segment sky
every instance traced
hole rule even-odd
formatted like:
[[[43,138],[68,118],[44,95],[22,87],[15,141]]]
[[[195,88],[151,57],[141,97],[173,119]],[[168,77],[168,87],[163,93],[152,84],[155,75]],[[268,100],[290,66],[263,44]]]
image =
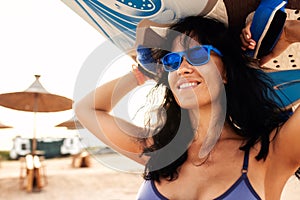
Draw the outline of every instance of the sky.
[[[0,76],[0,93],[17,92],[27,89],[35,80],[34,74],[41,75],[40,82],[48,92],[73,99],[74,86],[78,73],[86,59],[97,46],[106,41],[101,34],[78,15],[60,0],[15,0],[13,1],[0,1],[0,23],[1,27],[0,42],[0,67],[1,71]],[[15,127],[11,129],[4,129],[0,130],[0,150],[5,150],[11,148],[10,139],[17,135],[21,135],[25,137],[31,137],[34,125],[34,114],[30,112],[25,112],[8,109],[0,106],[0,123]],[[68,132],[65,128],[54,128],[55,125],[70,119],[74,114],[72,110],[55,113],[37,113],[36,118],[36,126],[37,134],[51,135],[60,134],[60,137]]]

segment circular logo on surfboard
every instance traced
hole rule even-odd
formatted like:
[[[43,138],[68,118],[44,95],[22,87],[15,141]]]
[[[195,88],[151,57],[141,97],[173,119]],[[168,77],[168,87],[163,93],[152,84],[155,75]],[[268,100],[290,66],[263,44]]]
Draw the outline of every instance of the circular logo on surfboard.
[[[148,17],[154,15],[159,12],[162,7],[162,1],[160,0],[141,0],[137,1],[129,0],[118,0],[115,2],[115,6],[119,11],[119,12],[123,13],[127,15],[138,17]]]

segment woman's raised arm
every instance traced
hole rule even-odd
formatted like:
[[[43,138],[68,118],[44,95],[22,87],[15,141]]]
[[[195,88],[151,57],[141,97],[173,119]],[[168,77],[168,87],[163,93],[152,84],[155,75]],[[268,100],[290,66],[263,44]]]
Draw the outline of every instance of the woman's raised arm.
[[[99,139],[106,144],[122,154],[144,165],[146,159],[140,156],[142,152],[142,143],[138,139],[138,135],[145,130],[117,117],[111,115],[110,112],[120,99],[137,86],[137,81],[133,73],[129,73],[121,77],[111,81],[97,88],[75,104],[75,112],[77,117],[82,124]]]
[[[282,127],[279,132],[275,138],[273,148],[273,150],[277,156],[277,162],[284,165],[285,170],[287,173],[290,169],[290,172],[294,172],[299,168],[300,164],[300,144],[299,146],[300,138],[300,130],[299,126],[300,122],[300,107],[298,107],[293,114],[288,120]]]

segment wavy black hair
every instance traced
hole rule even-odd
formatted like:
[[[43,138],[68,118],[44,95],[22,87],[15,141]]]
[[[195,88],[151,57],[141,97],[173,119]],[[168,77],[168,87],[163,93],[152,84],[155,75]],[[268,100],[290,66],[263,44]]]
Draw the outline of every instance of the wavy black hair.
[[[241,50],[239,38],[233,38],[228,28],[222,23],[214,19],[206,18],[198,16],[192,16],[183,19],[171,26],[170,29],[186,35],[197,40],[202,44],[209,44],[217,48],[223,55],[221,58],[225,67],[227,78],[227,83],[225,87],[227,102],[226,121],[238,135],[244,138],[246,142],[244,146],[240,147],[241,150],[248,150],[256,144],[260,143],[261,147],[256,157],[257,160],[266,159],[269,151],[269,143],[274,138],[270,138],[270,133],[275,129],[278,131],[282,124],[288,119],[289,115],[274,99],[278,98],[272,86],[272,82],[264,72],[258,69],[258,62],[245,56],[243,51]],[[175,99],[169,87],[167,79],[167,73],[163,72],[162,76],[155,88],[157,88],[161,85],[166,85],[165,98],[160,108],[165,110],[167,115],[164,126],[158,129],[158,133],[152,137],[153,143],[149,146],[145,145],[144,154],[151,156],[145,168],[144,178],[159,181],[161,177],[169,180],[173,180],[177,178],[180,167],[187,159],[187,150],[188,146],[194,137],[194,132],[191,127],[190,119],[187,110],[180,108]],[[162,168],[155,168],[167,157],[169,157],[176,148],[155,153],[160,149],[170,143],[174,137],[179,137],[182,142],[179,144],[186,149],[175,161]],[[170,42],[166,45],[172,45],[173,38],[170,33],[166,38]],[[158,58],[166,52],[162,50],[153,54]],[[155,97],[155,89],[149,94],[149,98]]]

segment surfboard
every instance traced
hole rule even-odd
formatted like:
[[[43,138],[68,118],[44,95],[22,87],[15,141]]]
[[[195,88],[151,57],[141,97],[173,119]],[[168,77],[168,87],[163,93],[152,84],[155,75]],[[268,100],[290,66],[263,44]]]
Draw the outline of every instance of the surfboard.
[[[189,15],[206,15],[212,11],[215,6],[223,7],[222,12],[224,13],[213,14],[219,16],[223,16],[221,20],[227,22],[227,16],[225,7],[223,1],[213,0],[134,0],[61,0],[67,5],[89,23],[106,38],[112,41],[117,46],[122,49],[128,48],[128,44],[133,44],[135,40],[136,29],[138,24],[141,20],[146,19],[161,24],[169,24],[174,22],[179,19]],[[121,39],[115,36],[119,36],[122,35]]]

